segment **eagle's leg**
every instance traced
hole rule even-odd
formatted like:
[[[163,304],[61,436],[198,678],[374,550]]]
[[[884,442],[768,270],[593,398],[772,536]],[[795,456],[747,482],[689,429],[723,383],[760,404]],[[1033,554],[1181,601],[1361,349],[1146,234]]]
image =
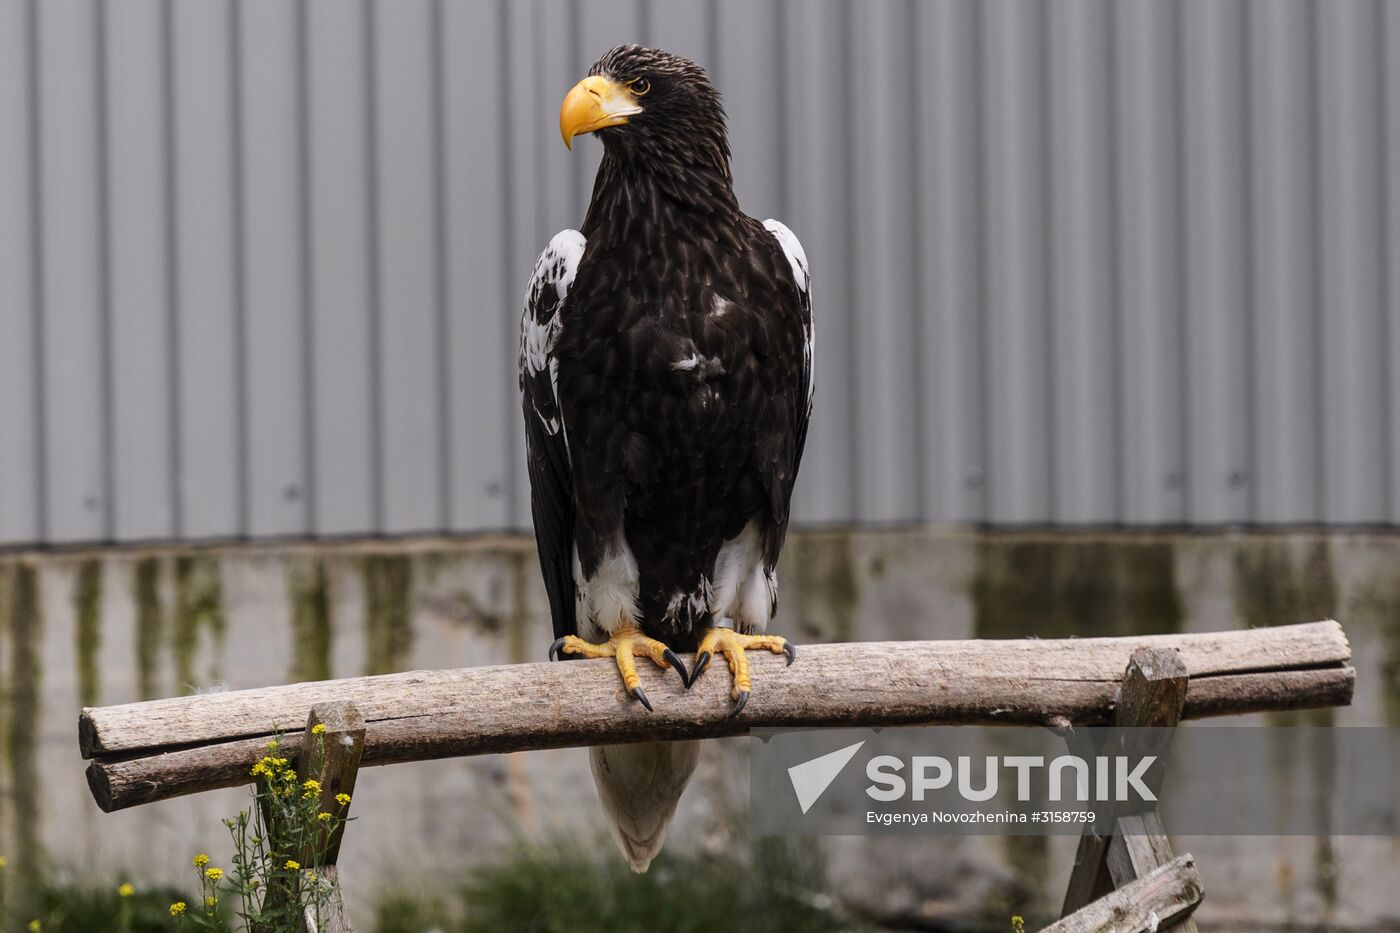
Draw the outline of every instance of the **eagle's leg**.
[[[716,651],[725,657],[733,680],[731,695],[736,704],[730,715],[737,716],[745,707],[751,692],[750,666],[745,651],[766,649],[774,653],[786,655],[789,665],[796,659],[796,648],[781,636],[743,634],[726,627],[715,627],[709,629],[702,638],[697,649],[694,671],[689,682],[692,686],[708,666]]]
[[[628,694],[640,702],[648,711],[652,711],[652,705],[640,684],[634,659],[637,652],[646,655],[662,669],[675,668],[684,684],[688,686],[689,680],[686,668],[678,656],[665,644],[647,636],[628,620],[620,624],[606,642],[597,645],[573,635],[568,635],[555,641],[548,652],[551,660],[562,654],[574,655],[585,658],[614,658]]]

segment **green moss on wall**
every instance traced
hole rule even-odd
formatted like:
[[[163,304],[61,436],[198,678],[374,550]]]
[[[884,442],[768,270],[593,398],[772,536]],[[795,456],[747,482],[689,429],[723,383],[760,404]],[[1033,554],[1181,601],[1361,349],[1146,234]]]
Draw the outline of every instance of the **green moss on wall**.
[[[330,659],[332,635],[331,602],[325,564],[320,559],[290,562],[288,571],[289,595],[291,601],[293,642],[291,678],[295,681],[328,680],[332,676]]]
[[[408,557],[400,554],[383,554],[364,557],[362,568],[366,608],[367,674],[389,673],[403,669],[410,655],[412,644],[411,604],[412,567]]]
[[[103,572],[103,563],[95,558],[80,562],[74,583],[75,647],[79,687],[79,698],[81,706],[94,706],[99,703],[100,691],[101,615],[101,591]]]
[[[189,693],[202,683],[215,682],[221,677],[217,658],[227,630],[222,598],[221,567],[217,557],[207,555],[187,556],[178,557],[175,562],[175,610],[173,620],[173,643],[177,684],[182,693]],[[212,661],[203,678],[196,672],[194,663],[202,638],[206,632],[216,650]]]
[[[823,642],[845,642],[855,638],[856,616],[860,599],[860,588],[851,534],[847,532],[828,532],[824,531],[794,535],[785,550],[789,562],[780,579],[780,602],[791,599],[797,615],[799,631],[787,634],[802,639]]]
[[[1104,636],[1179,632],[1183,627],[1184,611],[1176,583],[1174,550],[1170,541],[1137,539],[1029,538],[988,534],[976,542],[976,571],[971,589],[977,638]]]
[[[521,663],[530,660],[528,640],[532,628],[528,602],[528,583],[531,574],[535,573],[537,566],[531,554],[515,551],[508,556],[512,588],[512,616],[508,634],[511,663]]]
[[[40,705],[42,618],[36,567],[28,562],[19,562],[11,566],[7,617],[4,621],[9,640],[8,674],[4,708],[3,732],[11,831],[8,856],[12,875],[7,891],[24,905],[27,892],[38,892],[44,873],[45,859],[39,832],[39,813],[43,784],[37,761]]]
[[[163,639],[163,613],[159,591],[160,563],[154,556],[139,559],[133,566],[131,585],[135,616],[138,690],[141,699],[151,699],[160,695],[158,683],[158,658]]]

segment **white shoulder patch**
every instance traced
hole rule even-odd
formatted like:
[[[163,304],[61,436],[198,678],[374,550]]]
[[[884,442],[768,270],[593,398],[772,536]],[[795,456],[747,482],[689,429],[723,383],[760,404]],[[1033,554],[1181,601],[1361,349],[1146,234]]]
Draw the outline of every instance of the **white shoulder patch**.
[[[549,393],[552,404],[541,401],[537,393],[533,407],[548,433],[557,435],[562,429],[557,394],[557,364],[552,355],[563,323],[561,312],[563,303],[575,279],[586,245],[586,238],[578,231],[570,229],[556,234],[538,259],[526,293],[521,323],[520,368],[522,379],[549,374]]]
[[[763,222],[764,226],[777,240],[790,264],[799,289],[807,292],[810,282],[807,259],[801,243],[786,225],[776,219],[768,219]]]

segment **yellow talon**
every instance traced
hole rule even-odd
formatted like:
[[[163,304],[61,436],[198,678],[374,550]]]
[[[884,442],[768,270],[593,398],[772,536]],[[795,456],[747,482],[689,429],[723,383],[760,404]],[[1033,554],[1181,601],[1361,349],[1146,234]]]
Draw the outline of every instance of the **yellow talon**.
[[[724,656],[733,679],[731,698],[737,702],[731,715],[737,715],[746,705],[752,689],[749,663],[746,654],[747,650],[768,650],[774,653],[786,655],[789,666],[796,659],[796,649],[781,636],[769,635],[746,635],[727,628],[716,627],[708,630],[702,638],[697,649],[694,670],[689,679],[689,685],[693,685],[707,667],[716,651]]]
[[[689,685],[688,673],[680,658],[665,644],[646,635],[629,622],[619,625],[606,642],[599,644],[591,643],[573,635],[564,636],[552,644],[549,653],[550,660],[565,654],[588,658],[614,658],[628,694],[641,702],[649,712],[654,708],[641,686],[635,663],[635,655],[639,651],[647,656],[662,669],[676,668],[684,685]]]

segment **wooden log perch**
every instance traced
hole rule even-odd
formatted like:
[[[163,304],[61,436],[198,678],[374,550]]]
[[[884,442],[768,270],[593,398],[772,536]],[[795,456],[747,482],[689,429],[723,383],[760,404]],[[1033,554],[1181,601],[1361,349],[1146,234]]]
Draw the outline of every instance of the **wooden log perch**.
[[[731,720],[728,671],[714,668],[687,692],[675,672],[638,664],[643,686],[656,707],[651,714],[626,697],[612,660],[595,660],[422,671],[199,695],[83,710],[78,729],[93,796],[106,811],[244,783],[267,738],[282,732],[286,750],[299,752],[308,710],[317,703],[351,701],[365,718],[364,767],[456,756],[587,745],[744,734],[752,727],[885,726],[916,724],[1102,724],[1110,721],[1127,660],[1136,648],[1174,648],[1191,676],[1182,718],[1348,704],[1356,678],[1345,633],[1335,621],[1237,631],[1115,638],[887,642],[802,646],[796,663],[786,668],[781,657],[761,652],[752,654],[755,689],[744,713]]]
[[[1159,867],[1143,877],[1107,894],[1068,916],[1043,929],[1041,933],[1156,933],[1186,919],[1202,899],[1203,886],[1191,855],[1187,854]]]

